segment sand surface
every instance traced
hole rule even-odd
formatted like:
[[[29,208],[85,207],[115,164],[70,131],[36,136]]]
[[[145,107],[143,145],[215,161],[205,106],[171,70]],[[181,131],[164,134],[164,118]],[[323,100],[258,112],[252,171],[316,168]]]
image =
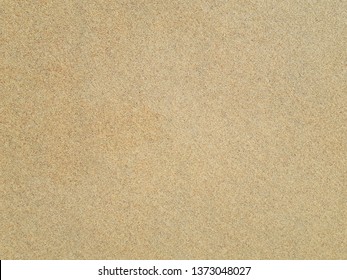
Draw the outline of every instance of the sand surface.
[[[1,0],[0,97],[0,259],[347,259],[347,1],[205,0],[72,1],[68,0],[26,1]]]

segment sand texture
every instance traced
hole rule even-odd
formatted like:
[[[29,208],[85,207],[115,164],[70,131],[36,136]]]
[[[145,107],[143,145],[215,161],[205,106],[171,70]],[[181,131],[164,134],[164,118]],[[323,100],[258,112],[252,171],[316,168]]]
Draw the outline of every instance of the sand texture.
[[[78,0],[0,0],[0,238],[0,259],[347,259],[347,0],[328,0],[283,1],[279,0],[119,0],[112,1]]]

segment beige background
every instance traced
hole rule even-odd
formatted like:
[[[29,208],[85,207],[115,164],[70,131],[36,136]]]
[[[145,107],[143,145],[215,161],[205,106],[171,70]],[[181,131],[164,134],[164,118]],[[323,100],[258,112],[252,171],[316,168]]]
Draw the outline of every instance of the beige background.
[[[241,0],[83,1],[29,1],[1,0],[0,191],[0,259],[347,259],[347,137],[346,129],[347,1],[328,0],[316,1]]]

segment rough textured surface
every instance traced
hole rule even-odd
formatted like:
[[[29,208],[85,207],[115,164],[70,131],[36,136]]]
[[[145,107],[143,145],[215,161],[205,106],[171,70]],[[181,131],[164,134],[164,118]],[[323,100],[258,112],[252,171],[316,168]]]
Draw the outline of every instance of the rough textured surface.
[[[1,0],[0,139],[0,259],[347,259],[347,132],[347,82],[347,1],[324,0],[320,1],[234,0],[81,1],[64,0],[30,1]]]

